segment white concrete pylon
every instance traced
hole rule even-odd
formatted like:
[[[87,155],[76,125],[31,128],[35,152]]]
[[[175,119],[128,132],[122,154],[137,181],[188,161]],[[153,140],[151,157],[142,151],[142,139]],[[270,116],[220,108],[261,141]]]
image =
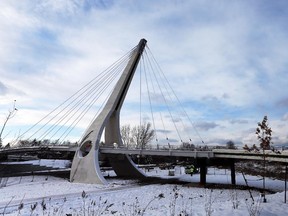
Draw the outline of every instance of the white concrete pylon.
[[[123,145],[120,132],[119,116],[121,108],[141,56],[146,44],[146,39],[141,39],[136,49],[134,49],[130,59],[115,87],[105,106],[102,111],[92,123],[86,131],[75,153],[71,168],[70,179],[71,182],[105,184],[107,183],[100,170],[99,161],[99,149],[100,139],[104,129],[105,129],[105,136],[104,147],[113,147],[115,142],[121,148]],[[107,156],[113,168],[117,175],[126,177],[137,178],[145,178],[145,174],[137,168],[128,155],[107,155]]]

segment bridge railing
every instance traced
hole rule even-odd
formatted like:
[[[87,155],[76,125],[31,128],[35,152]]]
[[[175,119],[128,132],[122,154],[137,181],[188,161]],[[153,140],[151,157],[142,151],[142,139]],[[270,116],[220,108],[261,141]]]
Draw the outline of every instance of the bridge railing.
[[[183,146],[182,144],[172,145],[168,146],[167,144],[163,145],[151,144],[146,146],[142,148],[140,147],[136,147],[131,145],[127,146],[119,146],[116,144],[115,144],[108,147],[103,145],[104,146],[100,146],[101,149],[102,147],[109,148],[113,148],[118,149],[116,148],[131,150],[170,150],[189,151],[211,151],[215,149],[227,149],[226,146],[215,146],[199,145],[192,147],[188,148]]]

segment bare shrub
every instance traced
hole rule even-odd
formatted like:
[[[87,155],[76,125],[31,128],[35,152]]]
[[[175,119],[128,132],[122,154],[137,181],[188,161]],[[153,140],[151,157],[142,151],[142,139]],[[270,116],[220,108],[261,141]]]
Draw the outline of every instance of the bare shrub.
[[[260,216],[261,208],[261,196],[259,196],[256,201],[249,202],[248,198],[247,200],[246,198],[245,202],[247,209],[247,210],[249,214],[249,216]]]
[[[240,201],[238,199],[238,194],[236,190],[230,190],[229,193],[230,191],[231,202],[232,200],[232,205],[233,209],[238,209]]]

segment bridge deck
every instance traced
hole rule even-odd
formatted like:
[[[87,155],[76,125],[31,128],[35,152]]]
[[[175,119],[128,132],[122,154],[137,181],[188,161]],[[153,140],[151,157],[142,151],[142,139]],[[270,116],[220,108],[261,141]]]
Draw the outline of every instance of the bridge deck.
[[[100,148],[100,153],[107,154],[116,154],[139,155],[163,156],[178,157],[205,158],[222,158],[242,160],[263,160],[263,152],[261,151],[257,152],[253,151],[249,152],[243,150],[215,149],[207,151],[201,151],[179,150],[171,149],[167,150],[145,149],[138,149],[116,148]],[[45,146],[47,147],[39,146],[35,146],[33,147],[28,147],[5,149],[0,149],[0,156],[5,154],[6,155],[32,153],[41,153],[56,152],[69,153],[74,154],[77,147],[59,146]],[[284,151],[278,152],[269,151],[265,151],[265,159],[268,161],[273,161],[277,162],[288,163],[288,150]]]
[[[171,149],[167,150],[144,149],[135,149],[117,148],[100,148],[100,153],[107,154],[119,154],[138,155],[144,155],[161,156],[165,156],[184,157],[203,158],[213,158],[215,154],[211,151],[195,151],[175,150]]]
[[[239,150],[219,149],[214,149],[213,151],[215,159],[216,158],[225,158],[236,159],[243,160],[241,159],[248,160],[263,160],[264,158],[264,156],[263,151],[257,151],[259,152],[253,151],[249,152],[244,150]],[[265,160],[270,161],[286,163],[288,163],[288,151],[277,151],[277,152],[269,150],[265,150]]]
[[[75,152],[77,148],[78,147],[60,146],[29,146],[27,147],[10,148],[6,149],[0,149],[0,154],[3,153],[7,154],[14,153],[32,152],[41,151],[47,151],[49,150],[54,151],[58,151],[63,152],[61,151],[70,152]]]
[[[139,149],[114,148],[113,148],[100,148],[100,152],[104,154],[120,154],[139,155],[143,155],[166,156],[171,156],[199,158],[220,158],[244,160],[263,160],[263,152],[259,151],[260,152],[249,152],[242,150],[219,149],[215,149],[208,151],[202,151],[180,150],[172,150],[174,149],[166,150],[144,149],[143,150]],[[265,159],[268,161],[272,161],[279,162],[288,163],[288,151],[283,151],[278,153],[271,151],[265,151]]]

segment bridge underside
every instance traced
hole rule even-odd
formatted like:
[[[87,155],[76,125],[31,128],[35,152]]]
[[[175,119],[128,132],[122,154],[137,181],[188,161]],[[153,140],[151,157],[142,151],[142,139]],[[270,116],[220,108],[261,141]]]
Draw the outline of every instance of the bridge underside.
[[[231,185],[236,185],[235,164],[235,159],[226,159],[202,157],[192,157],[193,154],[190,154],[188,157],[183,154],[179,156],[173,155],[168,155],[166,150],[166,154],[156,154],[152,151],[149,155],[153,156],[153,162],[156,158],[156,164],[160,162],[161,164],[166,162],[170,163],[185,162],[189,164],[193,164],[199,168],[200,176],[199,183],[202,187],[206,185],[206,181],[207,171],[209,166],[219,166],[227,168],[225,169],[230,169],[231,181]],[[117,176],[132,178],[137,179],[144,180],[149,177],[145,176],[137,175],[137,173],[130,172],[132,169],[131,168],[127,169],[128,164],[121,166],[121,163],[119,167],[126,173],[117,173],[116,171]],[[118,163],[123,157],[127,157],[131,161],[130,156],[119,153],[115,153],[115,151],[112,153],[104,153],[105,157],[112,157],[116,160],[116,164],[111,165],[114,170],[117,168],[113,165],[119,165]],[[205,155],[205,152],[202,152],[201,156]],[[102,148],[101,151],[102,154]],[[136,150],[131,150],[134,151]],[[180,152],[182,151],[177,151]],[[139,156],[141,155],[136,155]]]
[[[145,179],[146,177],[146,175],[140,170],[136,167],[134,163],[128,155],[120,155],[110,154],[106,154],[106,156],[108,159],[112,168],[119,177],[124,177],[134,179]]]

